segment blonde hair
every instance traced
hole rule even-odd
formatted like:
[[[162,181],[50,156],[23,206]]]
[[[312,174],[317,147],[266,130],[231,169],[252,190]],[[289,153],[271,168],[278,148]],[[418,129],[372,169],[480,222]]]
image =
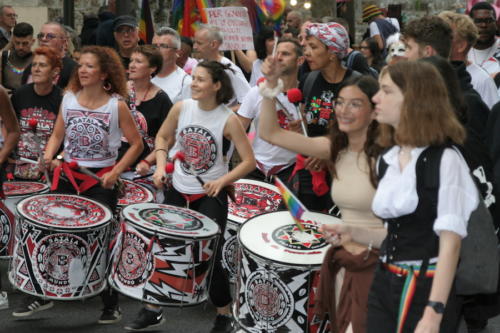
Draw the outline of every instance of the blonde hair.
[[[461,144],[465,141],[465,130],[457,118],[449,101],[447,88],[441,75],[433,65],[424,62],[408,61],[403,61],[385,67],[379,77],[389,75],[392,81],[399,87],[404,97],[399,123],[397,130],[386,124],[381,124],[378,142],[382,147],[388,147],[395,144],[419,147],[444,144],[450,142]]]
[[[463,14],[459,14],[451,11],[444,11],[437,15],[451,26],[453,31],[463,40],[467,42],[470,47],[476,43],[479,34],[476,26],[472,20],[469,16]]]

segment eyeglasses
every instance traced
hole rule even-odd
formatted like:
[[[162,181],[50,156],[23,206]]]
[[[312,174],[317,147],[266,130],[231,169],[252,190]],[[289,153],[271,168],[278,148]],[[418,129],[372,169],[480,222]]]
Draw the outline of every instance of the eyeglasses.
[[[44,38],[48,40],[52,40],[57,38],[61,38],[56,34],[52,33],[43,34],[45,33],[41,33],[37,34],[37,39],[40,40],[44,39]]]
[[[118,26],[120,27],[116,28],[115,32],[121,34],[125,34],[125,33],[129,34],[135,32],[136,30],[135,28],[128,26]]]
[[[10,18],[16,18],[19,16],[16,14],[6,14],[4,15]]]
[[[475,24],[479,24],[483,23],[486,24],[490,24],[496,21],[495,20],[495,19],[491,17],[487,18],[474,18],[473,21]]]
[[[168,45],[168,44],[163,43],[160,43],[156,44],[152,44],[153,46],[157,48],[168,49],[177,49],[176,47]]]
[[[355,100],[347,102],[348,101],[340,100],[336,100],[334,106],[335,104],[335,108],[342,109],[346,107],[348,107],[352,109],[357,111],[363,107],[363,102],[361,101]]]

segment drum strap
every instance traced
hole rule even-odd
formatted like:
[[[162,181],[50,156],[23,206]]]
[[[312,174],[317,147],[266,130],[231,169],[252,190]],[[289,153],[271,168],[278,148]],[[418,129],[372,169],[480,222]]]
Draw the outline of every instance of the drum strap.
[[[206,193],[194,194],[187,194],[181,193],[182,197],[183,196],[189,206],[189,203],[193,202],[206,196]]]
[[[98,181],[90,176],[81,173],[71,169],[68,163],[64,162],[61,165],[55,168],[53,176],[53,181],[51,189],[53,192],[57,189],[61,172],[63,171],[74,188],[78,194],[84,192],[99,183]],[[110,166],[101,169],[95,174],[100,177],[114,168]],[[80,185],[77,184],[76,179],[81,181]]]

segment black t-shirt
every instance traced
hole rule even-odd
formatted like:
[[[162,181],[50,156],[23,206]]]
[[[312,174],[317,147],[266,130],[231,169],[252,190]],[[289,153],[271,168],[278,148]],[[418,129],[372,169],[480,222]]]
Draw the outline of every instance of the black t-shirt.
[[[300,83],[299,88],[304,94],[304,105],[305,103],[304,113],[307,124],[308,135],[312,137],[319,136],[327,134],[329,128],[334,118],[334,103],[339,91],[340,87],[344,81],[351,77],[354,73],[351,69],[347,69],[344,78],[338,83],[330,83],[326,81],[321,73],[318,74],[309,93],[304,91],[304,86],[308,76],[316,72],[310,72]]]
[[[49,95],[41,96],[35,92],[33,83],[22,86],[14,93],[11,98],[14,109],[20,125],[21,132],[21,136],[17,144],[16,155],[20,157],[36,160],[38,159],[38,151],[32,138],[32,130],[28,123],[32,117],[38,121],[36,133],[41,140],[43,150],[46,143],[52,133],[62,99],[62,89],[55,85]],[[30,164],[24,164],[23,167],[17,165],[15,171],[16,176],[28,179],[37,179],[38,169],[36,165]]]
[[[144,116],[146,120],[148,128],[148,135],[154,138],[156,135],[172,106],[172,102],[168,96],[164,91],[160,89],[156,95],[152,99],[142,102],[137,108]]]

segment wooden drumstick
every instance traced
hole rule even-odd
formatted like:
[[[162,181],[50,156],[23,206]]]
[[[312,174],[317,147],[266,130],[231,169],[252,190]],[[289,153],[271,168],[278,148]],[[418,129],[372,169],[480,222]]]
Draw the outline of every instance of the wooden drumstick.
[[[69,163],[69,167],[72,169],[76,170],[77,169],[84,174],[85,174],[91,177],[96,180],[100,183],[102,182],[102,178],[98,176],[98,175],[91,171],[87,168],[79,165],[76,161],[73,161]],[[118,179],[115,186],[117,186],[120,192],[123,186],[122,180]]]
[[[39,157],[40,160],[43,160],[43,153],[42,144],[41,140],[36,133],[37,129],[38,121],[36,118],[31,118],[28,120],[28,124],[31,129],[33,133],[33,139],[36,143]],[[49,173],[47,167],[45,167],[44,170],[44,174],[48,186],[51,187],[51,182],[49,177]]]
[[[187,161],[183,152],[179,151],[175,154],[174,159],[175,162],[175,159],[179,159],[179,161],[184,162],[188,167],[191,174],[195,176],[196,179],[200,184],[203,187],[205,184],[204,180],[198,175],[192,166],[191,163],[187,162]],[[213,197],[218,201],[221,206],[225,206],[224,205],[220,199],[216,196]]]

